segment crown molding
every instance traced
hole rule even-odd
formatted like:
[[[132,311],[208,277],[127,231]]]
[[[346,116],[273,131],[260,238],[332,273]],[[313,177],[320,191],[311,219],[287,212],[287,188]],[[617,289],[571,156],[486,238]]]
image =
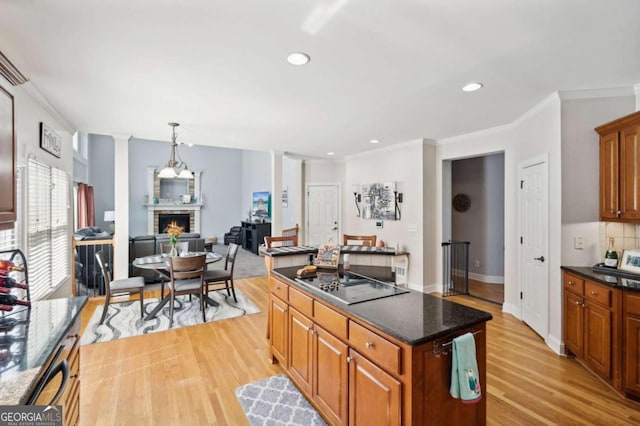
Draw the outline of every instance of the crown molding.
[[[491,135],[508,131],[518,127],[522,122],[534,116],[539,112],[556,102],[560,102],[560,97],[558,92],[553,92],[553,93],[531,108],[511,122],[503,125],[496,126],[465,134],[442,139],[437,141],[437,145],[442,145],[459,142],[484,136]]]
[[[8,82],[14,86],[17,86],[23,84],[28,81],[28,78],[22,74],[14,64],[0,51],[0,73]]]
[[[28,95],[47,112],[56,119],[61,126],[67,131],[71,134],[76,132],[76,127],[57,111],[57,110],[46,98],[37,88],[31,81],[29,81],[21,86]]]
[[[394,151],[407,147],[412,147],[417,145],[421,145],[427,141],[432,142],[428,139],[415,139],[412,140],[395,144],[383,146],[381,147],[345,156],[345,160],[350,160],[377,154],[385,152]]]
[[[592,89],[574,90],[566,90],[558,92],[561,100],[595,99],[600,98],[625,97],[630,96],[634,96],[634,91],[635,87],[627,86],[624,87]]]

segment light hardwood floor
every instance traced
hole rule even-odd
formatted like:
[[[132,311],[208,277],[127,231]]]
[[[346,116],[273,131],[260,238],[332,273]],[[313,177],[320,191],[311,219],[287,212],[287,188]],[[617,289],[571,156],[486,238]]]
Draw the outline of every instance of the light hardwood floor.
[[[280,366],[270,364],[265,333],[268,292],[266,277],[235,281],[237,286],[261,309],[261,313],[223,321],[82,347],[81,358],[81,425],[245,425],[247,421],[234,394],[235,387],[281,372]],[[487,399],[488,425],[573,424],[598,425],[640,425],[640,404],[626,401],[576,362],[554,354],[533,331],[510,315],[501,313],[499,306],[473,298],[457,296],[447,299],[493,313],[494,319],[487,324],[487,381],[483,389]],[[83,328],[87,322],[100,300],[91,300],[83,311]]]
[[[478,297],[501,304],[504,303],[504,285],[500,284],[485,283],[481,281],[475,280],[470,278],[468,281],[469,283],[469,294]]]

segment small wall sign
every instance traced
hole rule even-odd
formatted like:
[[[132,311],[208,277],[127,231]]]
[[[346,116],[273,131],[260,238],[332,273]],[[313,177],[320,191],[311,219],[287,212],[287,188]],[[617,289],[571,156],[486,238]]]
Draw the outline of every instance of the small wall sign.
[[[62,145],[62,138],[49,127],[45,123],[41,122],[40,125],[40,147],[44,150],[59,158],[61,157]]]

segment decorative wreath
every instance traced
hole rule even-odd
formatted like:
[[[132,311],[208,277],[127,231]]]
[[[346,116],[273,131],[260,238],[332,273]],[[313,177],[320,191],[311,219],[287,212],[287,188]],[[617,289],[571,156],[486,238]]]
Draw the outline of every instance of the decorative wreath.
[[[461,193],[456,195],[453,198],[453,208],[457,211],[462,212],[467,211],[470,207],[470,197],[466,194]]]

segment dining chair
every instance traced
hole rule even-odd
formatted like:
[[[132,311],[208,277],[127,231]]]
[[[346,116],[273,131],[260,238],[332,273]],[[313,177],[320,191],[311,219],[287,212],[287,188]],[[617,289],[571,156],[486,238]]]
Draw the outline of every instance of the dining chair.
[[[297,246],[297,236],[287,236],[277,237],[265,236],[264,239],[266,248],[269,249],[274,247]]]
[[[352,235],[344,234],[343,237],[343,245],[347,246],[348,245],[355,245],[348,242],[351,241],[361,241],[360,245],[364,246],[368,246],[375,247],[377,238],[375,235],[367,236]]]
[[[109,305],[114,294],[126,293],[133,294],[139,294],[141,317],[144,316],[144,299],[143,295],[145,282],[143,277],[139,276],[122,279],[112,280],[112,273],[109,265],[105,260],[103,251],[99,250],[95,255],[97,261],[102,272],[102,274],[105,284],[105,303],[102,315],[99,324],[102,324],[105,320]]]
[[[224,269],[210,269],[206,271],[204,276],[205,286],[204,295],[208,294],[211,285],[221,284],[224,283],[227,294],[230,298],[231,294],[230,289],[233,294],[234,301],[237,303],[237,299],[234,286],[233,277],[233,273],[238,251],[240,246],[230,242],[225,261]]]
[[[169,257],[170,280],[167,285],[170,292],[170,321],[169,328],[171,328],[173,323],[173,314],[175,297],[179,295],[196,294],[200,299],[203,318],[203,322],[206,322],[205,293],[203,292],[204,284],[204,276],[206,265],[206,253],[201,255],[179,256],[175,256]]]
[[[282,245],[285,246],[297,246],[298,244],[299,226],[297,223],[294,227],[290,228],[282,229],[282,236],[285,237],[295,236],[295,239],[293,243],[287,243]]]

